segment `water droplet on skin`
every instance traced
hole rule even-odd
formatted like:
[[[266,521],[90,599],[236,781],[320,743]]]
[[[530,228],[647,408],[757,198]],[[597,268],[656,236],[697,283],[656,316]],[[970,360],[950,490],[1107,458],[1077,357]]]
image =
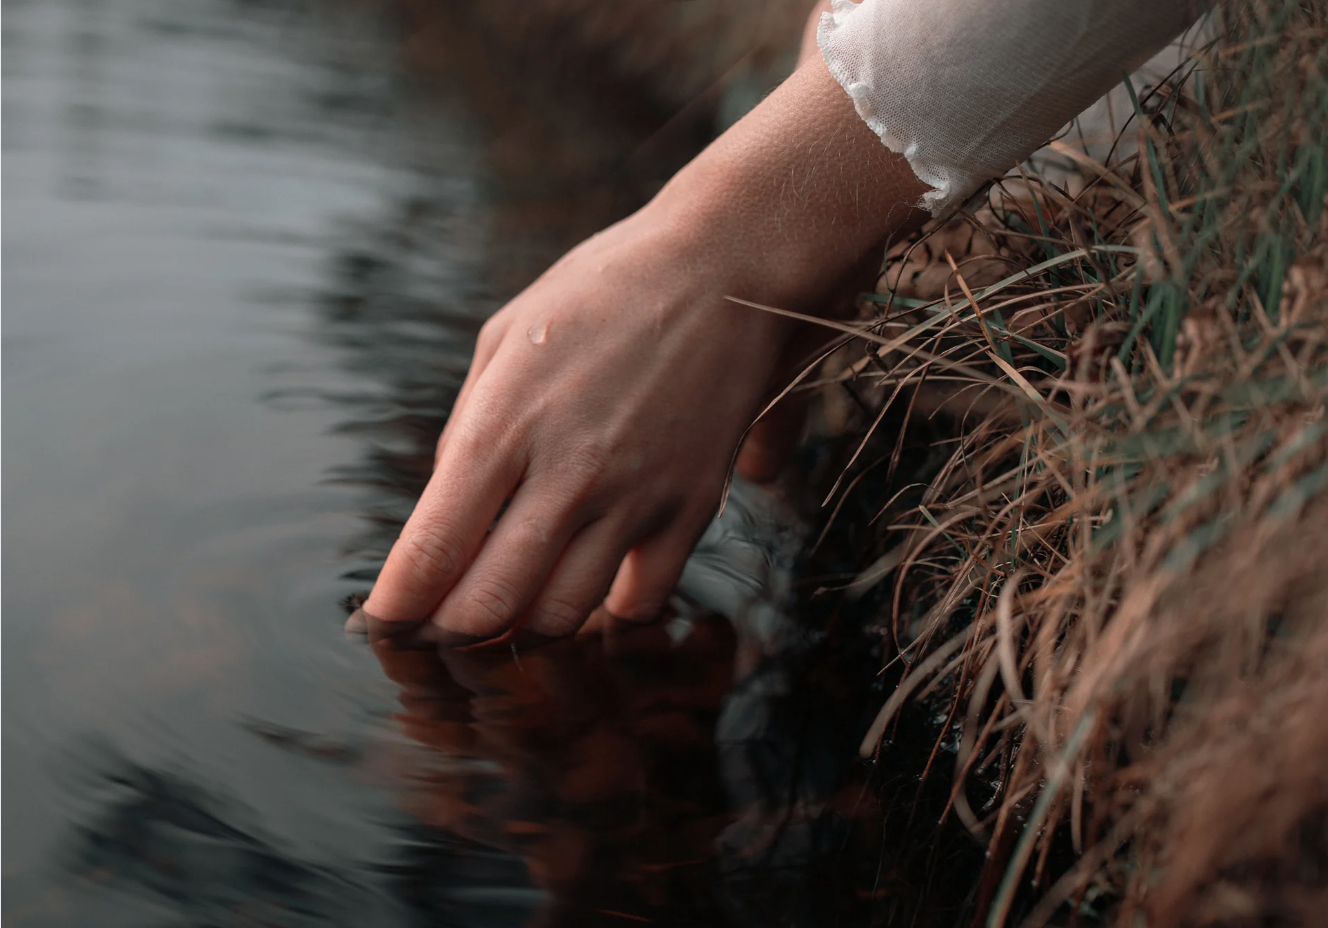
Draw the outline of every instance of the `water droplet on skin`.
[[[528,330],[528,336],[531,343],[535,345],[543,344],[547,340],[549,326],[547,321],[542,320],[532,325]]]

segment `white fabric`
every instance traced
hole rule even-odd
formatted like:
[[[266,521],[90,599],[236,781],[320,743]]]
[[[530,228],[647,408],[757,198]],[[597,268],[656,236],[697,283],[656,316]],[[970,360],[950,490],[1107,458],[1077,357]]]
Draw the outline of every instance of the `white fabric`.
[[[1197,18],[1198,11],[1189,0],[862,0],[835,0],[818,25],[818,44],[830,71],[851,97],[860,116],[891,150],[904,155],[920,180],[932,187],[919,204],[937,216],[958,204],[986,181],[1005,174],[1046,142],[1058,130],[1152,56]]]

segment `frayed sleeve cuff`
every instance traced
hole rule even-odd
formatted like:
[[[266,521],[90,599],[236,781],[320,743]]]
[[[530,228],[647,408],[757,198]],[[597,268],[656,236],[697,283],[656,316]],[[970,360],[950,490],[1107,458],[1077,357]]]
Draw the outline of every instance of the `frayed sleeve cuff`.
[[[857,113],[890,150],[904,157],[920,181],[932,188],[917,205],[937,216],[951,210],[986,182],[1011,170],[1122,78],[1160,50],[1199,15],[1189,0],[1003,0],[835,0],[818,24],[818,46],[830,72],[853,101]]]

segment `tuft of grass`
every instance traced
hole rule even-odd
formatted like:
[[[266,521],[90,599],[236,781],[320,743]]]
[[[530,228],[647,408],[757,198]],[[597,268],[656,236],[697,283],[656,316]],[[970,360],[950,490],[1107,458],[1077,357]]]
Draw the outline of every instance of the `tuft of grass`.
[[[906,421],[946,433],[919,485],[879,503],[880,551],[850,589],[880,595],[886,634],[909,668],[862,744],[873,755],[908,700],[944,694],[953,708],[937,746],[958,734],[950,811],[989,847],[987,872],[975,894],[980,924],[1038,926],[1052,921],[1208,925],[1310,923],[1328,908],[1328,593],[1328,153],[1328,13],[1324,0],[1254,0],[1215,10],[1210,39],[1175,76],[1154,88],[1130,89],[1134,112],[1111,156],[1101,162],[1062,142],[1049,148],[1068,184],[1035,172],[994,187],[984,202],[896,247],[853,343],[867,359],[842,363],[828,378],[851,386],[855,400],[898,405]],[[995,799],[974,809],[974,784],[995,785]],[[899,464],[897,445],[874,463]]]

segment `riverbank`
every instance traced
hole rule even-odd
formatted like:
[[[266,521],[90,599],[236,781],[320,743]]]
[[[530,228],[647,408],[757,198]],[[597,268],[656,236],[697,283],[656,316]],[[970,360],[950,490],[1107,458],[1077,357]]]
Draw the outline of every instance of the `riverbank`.
[[[864,321],[863,344],[847,349],[836,375],[877,418],[898,409],[905,429],[927,429],[936,453],[912,472],[899,468],[896,435],[869,439],[845,486],[878,469],[894,477],[848,508],[872,512],[877,560],[848,589],[873,585],[891,653],[909,665],[862,747],[885,762],[896,712],[918,698],[944,708],[934,764],[956,777],[949,808],[988,849],[973,916],[989,925],[1079,923],[1174,925],[1312,924],[1328,904],[1328,772],[1328,727],[1311,707],[1328,703],[1328,680],[1322,674],[1328,558],[1322,536],[1328,469],[1323,413],[1328,391],[1328,220],[1325,216],[1324,6],[1267,1],[1224,11],[1213,45],[1196,48],[1189,66],[1157,88],[1134,87],[1135,111],[1111,157],[1096,162],[1068,143],[1050,149],[1063,172],[997,185],[988,204],[898,247]]]

